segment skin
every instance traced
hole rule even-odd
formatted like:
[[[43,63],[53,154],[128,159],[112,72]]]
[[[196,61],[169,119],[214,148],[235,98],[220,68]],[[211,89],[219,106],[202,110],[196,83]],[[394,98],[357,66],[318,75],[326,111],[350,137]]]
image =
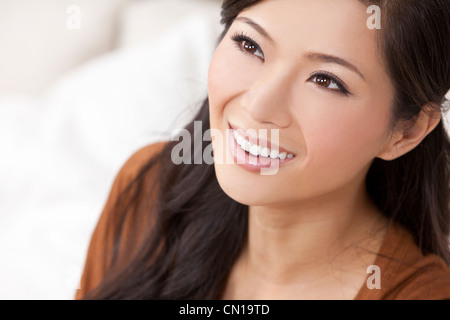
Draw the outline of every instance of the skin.
[[[440,121],[439,115],[421,112],[412,129],[407,132],[398,131],[390,136],[388,129],[394,92],[393,86],[377,53],[374,30],[368,29],[366,7],[356,0],[268,0],[241,12],[218,47],[211,62],[208,83],[211,127],[225,135],[229,121],[244,129],[279,129],[279,145],[295,154],[295,159],[279,168],[278,174],[266,176],[246,170],[235,164],[215,163],[216,174],[221,187],[232,199],[249,206],[249,236],[245,248],[232,269],[223,298],[228,299],[353,299],[365,282],[368,266],[373,263],[382,242],[387,221],[370,200],[364,186],[368,169],[375,158],[392,160],[412,150]],[[346,95],[337,90],[338,86],[328,78],[310,77],[319,70],[332,73],[341,79],[350,93]],[[337,56],[352,64],[358,70],[315,58],[310,52]],[[214,156],[223,157],[229,152],[225,139],[213,139]],[[243,33],[261,47],[262,52],[249,47],[250,42],[236,42],[230,38]],[[266,30],[266,37],[244,20],[250,19]]]

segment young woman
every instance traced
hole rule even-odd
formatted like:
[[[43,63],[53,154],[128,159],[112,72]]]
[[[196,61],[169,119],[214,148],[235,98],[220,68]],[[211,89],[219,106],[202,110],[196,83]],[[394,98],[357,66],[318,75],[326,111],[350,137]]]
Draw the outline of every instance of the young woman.
[[[192,161],[181,163],[172,158],[179,142],[161,142],[142,149],[132,156],[119,173],[91,241],[78,298],[117,299],[450,299],[449,206],[449,169],[450,143],[442,121],[446,93],[450,88],[450,0],[371,1],[351,0],[252,0],[224,0],[222,14],[225,30],[210,65],[208,98],[187,130],[191,133],[193,151],[199,142],[196,124],[201,123],[200,142],[204,133],[213,135],[214,164],[194,164],[199,152],[191,152]],[[268,166],[277,168],[273,174],[261,174]],[[208,149],[210,142],[203,140],[201,152]]]

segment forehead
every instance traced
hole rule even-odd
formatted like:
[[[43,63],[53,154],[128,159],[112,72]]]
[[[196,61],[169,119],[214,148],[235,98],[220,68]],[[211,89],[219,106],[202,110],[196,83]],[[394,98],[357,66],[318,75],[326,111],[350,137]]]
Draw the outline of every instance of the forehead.
[[[372,13],[367,13],[367,6],[356,0],[266,0],[241,12],[239,16],[251,18],[265,29],[275,41],[276,48],[284,54],[300,56],[305,52],[319,52],[343,58],[357,65],[359,69],[369,73],[379,67],[375,36],[376,31],[367,27],[367,22]]]

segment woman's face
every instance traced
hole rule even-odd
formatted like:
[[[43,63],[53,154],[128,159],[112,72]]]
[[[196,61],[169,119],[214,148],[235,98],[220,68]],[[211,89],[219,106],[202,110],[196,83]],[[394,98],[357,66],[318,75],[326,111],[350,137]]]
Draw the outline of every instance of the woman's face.
[[[356,0],[267,0],[241,12],[219,45],[211,62],[208,80],[211,128],[225,137],[230,128],[236,129],[247,140],[254,142],[253,153],[259,151],[259,156],[253,157],[236,145],[234,138],[213,139],[216,172],[220,185],[229,196],[239,202],[249,205],[293,204],[297,201],[333,194],[363,180],[371,163],[383,149],[385,145],[393,97],[392,85],[382,66],[377,53],[374,30],[367,27],[367,21],[370,17],[365,6]],[[261,153],[263,149],[257,147],[259,138],[265,138],[270,143],[279,144],[284,160],[272,160]],[[260,174],[261,164],[280,165],[275,174]],[[242,155],[239,159],[248,162],[239,166],[232,155],[237,152]],[[245,135],[249,131],[251,138]]]

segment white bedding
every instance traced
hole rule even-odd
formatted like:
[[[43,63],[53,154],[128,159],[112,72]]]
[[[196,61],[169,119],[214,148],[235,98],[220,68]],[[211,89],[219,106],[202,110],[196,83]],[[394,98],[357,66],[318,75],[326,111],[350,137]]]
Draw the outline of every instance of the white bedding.
[[[219,24],[219,5],[212,15],[210,9],[201,12],[196,11],[179,19],[158,36],[132,45],[128,43],[120,49],[97,58],[72,71],[37,98],[0,98],[0,216],[0,299],[71,299],[77,287],[91,233],[99,216],[116,173],[127,158],[139,148],[156,140],[169,139],[172,131],[183,126],[197,109],[207,93],[207,69],[221,28]]]

